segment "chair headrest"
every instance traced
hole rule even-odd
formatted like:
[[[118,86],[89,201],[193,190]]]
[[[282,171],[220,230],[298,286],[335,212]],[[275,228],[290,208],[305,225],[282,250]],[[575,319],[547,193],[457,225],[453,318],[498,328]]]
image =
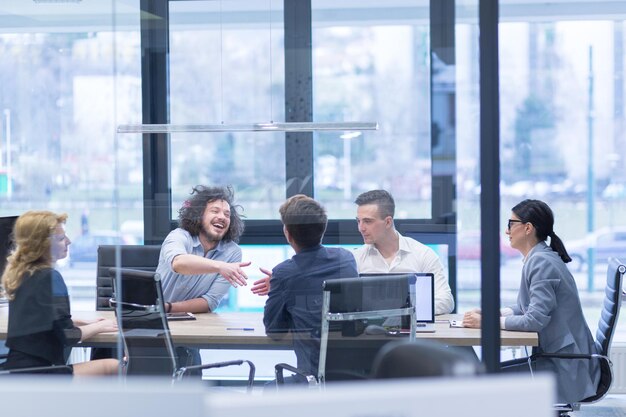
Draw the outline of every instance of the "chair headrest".
[[[399,378],[445,376],[464,376],[475,375],[483,371],[483,367],[476,357],[455,347],[451,347],[432,341],[418,340],[413,342],[405,341],[391,342],[382,347],[374,361],[372,372],[373,378]]]

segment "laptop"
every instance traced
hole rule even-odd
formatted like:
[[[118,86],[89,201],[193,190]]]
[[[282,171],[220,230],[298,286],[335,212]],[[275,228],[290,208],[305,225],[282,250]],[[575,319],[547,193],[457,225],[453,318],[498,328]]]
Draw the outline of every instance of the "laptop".
[[[434,273],[412,273],[415,277],[415,292],[416,296],[415,305],[416,329],[417,333],[430,333],[435,332],[434,296]],[[391,276],[406,275],[406,273],[363,273],[358,275],[362,277],[371,276],[382,276],[387,275]]]

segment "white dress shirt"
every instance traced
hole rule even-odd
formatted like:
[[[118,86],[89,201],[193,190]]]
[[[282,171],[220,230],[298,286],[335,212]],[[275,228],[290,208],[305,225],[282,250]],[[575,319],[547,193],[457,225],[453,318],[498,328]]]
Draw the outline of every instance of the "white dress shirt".
[[[451,313],[454,307],[454,300],[441,261],[435,252],[429,247],[411,238],[405,237],[396,232],[399,238],[399,250],[389,265],[379,251],[371,244],[366,244],[354,251],[354,255],[359,273],[386,273],[397,272],[402,273],[411,272],[422,273],[434,273],[435,289],[435,315]]]

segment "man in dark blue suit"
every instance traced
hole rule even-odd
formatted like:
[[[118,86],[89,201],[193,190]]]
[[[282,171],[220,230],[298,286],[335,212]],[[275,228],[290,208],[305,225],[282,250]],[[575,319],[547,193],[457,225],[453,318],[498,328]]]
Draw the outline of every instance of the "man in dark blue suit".
[[[270,288],[264,311],[264,323],[267,335],[274,339],[281,339],[290,332],[294,335],[294,348],[297,359],[297,367],[309,374],[317,376],[319,355],[322,299],[322,283],[328,279],[352,277],[358,276],[355,259],[350,251],[340,248],[326,248],[321,243],[327,224],[327,216],[323,207],[312,198],[302,195],[297,195],[288,199],[280,208],[280,212],[285,237],[296,253],[293,257],[277,265],[271,273]],[[296,382],[301,378],[293,376],[291,381]]]

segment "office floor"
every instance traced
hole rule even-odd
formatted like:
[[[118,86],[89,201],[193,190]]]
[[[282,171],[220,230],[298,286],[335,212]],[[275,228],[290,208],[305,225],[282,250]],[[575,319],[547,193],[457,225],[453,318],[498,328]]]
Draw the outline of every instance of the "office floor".
[[[626,394],[614,394],[612,395],[608,395],[603,399],[597,403],[582,406],[580,410],[575,412],[570,413],[570,417],[626,417]]]

